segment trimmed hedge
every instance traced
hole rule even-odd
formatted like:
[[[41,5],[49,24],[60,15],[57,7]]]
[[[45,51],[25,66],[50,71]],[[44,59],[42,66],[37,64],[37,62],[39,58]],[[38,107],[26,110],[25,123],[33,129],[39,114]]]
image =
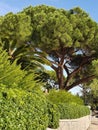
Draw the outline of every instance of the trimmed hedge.
[[[54,104],[48,101],[48,116],[49,120],[48,127],[51,128],[56,128],[60,125],[59,124],[60,115],[58,107]]]
[[[71,94],[72,93],[67,92],[63,90],[58,90],[60,91],[55,90],[51,90],[47,96],[46,94],[47,99],[53,103],[53,104],[64,103],[73,103],[81,105],[83,105],[83,100],[76,96]]]
[[[60,119],[74,119],[89,115],[90,113],[90,111],[88,107],[81,105],[72,104],[68,104],[60,103],[62,104],[58,104],[58,106],[60,114]]]
[[[57,91],[53,90],[47,95],[46,96],[49,103],[48,104],[49,122],[48,126],[51,128],[57,128],[59,125],[59,119],[74,119],[89,115],[90,113],[90,111],[88,107],[84,106],[83,107],[83,102],[80,98],[69,93],[65,91],[59,90],[61,91]],[[59,116],[60,114],[60,118]]]
[[[47,105],[46,99],[42,94],[42,93],[36,91],[31,93],[23,90],[15,89],[8,89],[2,88],[0,94],[0,130],[46,130],[46,129],[48,125]]]
[[[59,119],[76,119],[81,117],[86,116],[90,114],[90,111],[88,107],[82,105],[72,104],[63,104],[65,103],[54,104],[50,102],[48,102],[48,116],[49,120],[48,127],[51,128],[58,128],[59,126]]]

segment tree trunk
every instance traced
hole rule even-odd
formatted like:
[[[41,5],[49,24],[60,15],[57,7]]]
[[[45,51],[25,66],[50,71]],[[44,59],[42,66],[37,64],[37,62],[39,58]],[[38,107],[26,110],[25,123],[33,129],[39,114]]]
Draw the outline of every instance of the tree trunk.
[[[58,81],[59,87],[59,89],[64,89],[64,84],[63,71],[63,67],[62,66],[58,66],[57,70],[56,71]]]

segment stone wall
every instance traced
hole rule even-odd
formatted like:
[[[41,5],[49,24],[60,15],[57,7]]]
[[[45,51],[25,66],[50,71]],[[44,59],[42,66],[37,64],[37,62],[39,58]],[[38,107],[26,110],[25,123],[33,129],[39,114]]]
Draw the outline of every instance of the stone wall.
[[[47,130],[87,130],[91,122],[91,116],[89,115],[90,116],[81,117],[83,118],[74,119],[60,120],[59,123],[59,128],[57,129],[53,129],[47,128]]]

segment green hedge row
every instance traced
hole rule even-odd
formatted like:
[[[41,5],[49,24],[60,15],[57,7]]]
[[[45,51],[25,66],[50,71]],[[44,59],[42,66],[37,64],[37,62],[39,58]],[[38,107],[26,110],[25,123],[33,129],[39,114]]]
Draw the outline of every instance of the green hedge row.
[[[52,103],[48,101],[48,107],[47,105],[48,109],[48,116],[49,120],[48,125],[49,128],[57,128],[59,126],[59,122],[60,116],[59,110],[57,106],[58,105],[52,104]]]
[[[24,91],[26,90],[17,89],[13,88],[15,89],[9,88],[10,89],[4,88],[2,88],[0,94],[0,130],[46,130],[47,127],[53,128],[57,128],[59,125],[59,119],[74,119],[79,118],[83,116],[89,115],[89,108],[81,105],[73,104],[75,103],[68,104],[62,103],[54,104],[51,102],[46,100],[45,96],[39,91],[37,90],[30,92]]]
[[[74,119],[82,117],[90,114],[90,112],[89,108],[83,105],[83,101],[78,97],[73,95],[72,94],[65,91],[58,91],[52,90],[52,92],[51,90],[47,96],[46,94],[46,97],[49,102],[48,108],[49,118],[49,125],[47,125],[51,128],[57,128],[59,123],[59,120],[60,119]],[[60,117],[58,120],[57,116],[58,118],[59,116],[56,115],[60,115]]]
[[[46,129],[48,125],[48,121],[47,106],[46,98],[42,95],[43,94],[37,91],[35,92],[28,92],[23,90],[15,89],[2,89],[0,93],[0,130],[46,130]]]
[[[74,95],[73,95],[69,92],[62,90],[56,91],[58,90],[51,90],[47,96],[46,94],[46,98],[54,104],[63,103],[73,103],[81,105],[83,105],[83,100],[78,97]]]
[[[90,111],[88,107],[86,106],[73,104],[69,104],[59,103],[58,105],[54,104],[53,104],[49,102],[48,108],[48,112],[49,116],[48,114],[49,120],[49,122],[48,127],[53,128],[57,128],[59,125],[59,119],[76,119],[81,117],[86,116],[90,114]]]
[[[90,113],[90,111],[88,107],[82,105],[70,104],[65,104],[61,103],[63,104],[58,104],[58,106],[60,114],[60,119],[74,119],[89,115]]]

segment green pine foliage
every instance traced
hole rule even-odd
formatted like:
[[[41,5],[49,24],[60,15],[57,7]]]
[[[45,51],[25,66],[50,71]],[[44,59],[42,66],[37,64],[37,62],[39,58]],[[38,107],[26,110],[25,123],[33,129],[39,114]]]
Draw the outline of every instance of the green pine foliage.
[[[84,84],[89,82],[90,81],[94,78],[94,76],[90,70],[91,67],[92,69],[92,64],[91,64],[93,60],[98,58],[98,47],[97,43],[98,39],[98,24],[90,18],[90,16],[84,11],[81,8],[77,7],[74,8],[69,10],[59,9],[50,6],[42,5],[38,5],[40,6],[33,7],[31,6],[26,8],[22,11],[16,14],[10,13],[9,13],[4,16],[0,17],[0,38],[3,43],[3,48],[6,49],[10,56],[12,61],[16,59],[17,57],[19,58],[18,62],[22,64],[22,69],[26,68],[28,71],[28,69],[32,70],[32,68],[37,66],[45,65],[45,64],[49,66],[55,71],[57,80],[59,85],[59,88],[68,90],[80,84]],[[67,74],[67,76],[64,80],[64,74],[64,70]],[[84,81],[81,83],[82,79]]]
[[[48,65],[54,70],[58,76],[57,77],[60,89],[64,89],[68,90],[80,84],[87,83],[92,80],[91,79],[90,77],[94,78],[88,66],[92,67],[91,63],[93,59],[97,58],[98,49],[97,45],[98,37],[98,24],[90,18],[90,16],[84,11],[81,8],[77,7],[74,8],[69,10],[59,9],[50,6],[42,5],[38,5],[40,6],[33,7],[31,6],[23,10],[31,19],[31,24],[33,28],[31,40],[32,41],[34,41],[31,43],[33,47],[37,48],[37,51],[39,51],[43,52],[47,54],[47,56],[40,55],[38,56],[47,60],[44,61],[49,61],[45,63]],[[63,75],[62,71],[66,71],[67,75],[66,79],[62,80]],[[81,83],[82,78],[83,79],[83,83]]]
[[[92,63],[93,68],[92,66],[91,70],[92,68],[92,74],[93,72],[96,76],[98,80],[98,60],[94,60]]]
[[[16,14],[10,13],[7,14],[2,18],[0,24],[1,22],[0,27],[0,37],[4,43],[5,41],[6,43],[12,50],[15,45],[15,44],[19,43],[18,44],[22,43],[21,44],[25,42],[26,41],[28,41],[28,39],[30,36],[32,31],[31,24],[31,20],[29,16],[28,16],[24,13],[22,13],[18,14],[20,13]],[[10,45],[7,44],[11,43],[10,44]]]

